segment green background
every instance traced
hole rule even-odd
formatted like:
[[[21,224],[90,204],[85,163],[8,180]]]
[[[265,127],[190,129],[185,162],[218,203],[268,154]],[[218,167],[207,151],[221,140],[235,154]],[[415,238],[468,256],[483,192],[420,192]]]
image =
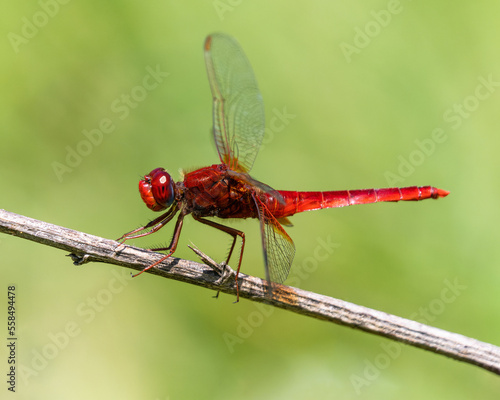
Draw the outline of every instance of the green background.
[[[282,190],[332,190],[394,186],[431,185],[452,191],[449,197],[435,201],[368,205],[294,215],[289,233],[298,247],[291,276],[309,270],[300,280],[300,287],[500,345],[498,168],[500,86],[477,88],[482,79],[500,83],[498,3],[482,1],[467,4],[445,1],[431,3],[375,1],[368,5],[323,1],[302,3],[224,0],[195,2],[150,1],[4,3],[2,14],[0,122],[1,130],[0,208],[106,238],[115,238],[157,216],[143,205],[136,190],[139,177],[161,165],[178,178],[178,168],[192,169],[219,162],[210,136],[211,100],[201,47],[206,35],[217,30],[236,36],[252,64],[264,98],[268,123],[284,110],[295,117],[269,128],[251,175]],[[6,320],[6,285],[16,284],[18,312],[18,362],[26,368],[17,383],[17,398],[88,399],[282,398],[415,399],[499,398],[499,377],[481,369],[437,355],[364,333],[280,310],[259,310],[254,303],[224,295],[214,301],[212,291],[148,275],[129,280],[130,271],[101,263],[75,267],[61,251],[3,234],[0,238],[2,314]],[[230,238],[187,218],[176,256],[197,260],[186,244],[192,242],[216,259],[223,260]],[[52,163],[65,163],[68,147],[74,150],[85,138],[81,131],[94,129],[108,117],[116,128],[58,180]],[[121,120],[111,105],[140,86],[149,66],[170,74]],[[245,231],[248,239],[242,272],[264,276],[256,221],[232,221],[230,225]],[[144,247],[169,241],[173,225],[154,235],[132,243]],[[335,242],[335,251],[324,260],[313,259],[320,240]],[[434,130],[441,129],[443,140],[428,144]],[[7,367],[3,344],[0,362],[3,377]],[[35,33],[25,27],[35,20],[40,26]],[[423,157],[416,141],[429,145]],[[413,168],[400,171],[402,163],[413,163]],[[358,44],[355,52],[347,54],[345,48]],[[400,175],[398,183],[388,179],[389,174]],[[240,338],[229,346],[223,338]],[[64,341],[66,328],[74,335]],[[23,31],[32,37],[19,41]],[[458,284],[453,295],[446,288]]]

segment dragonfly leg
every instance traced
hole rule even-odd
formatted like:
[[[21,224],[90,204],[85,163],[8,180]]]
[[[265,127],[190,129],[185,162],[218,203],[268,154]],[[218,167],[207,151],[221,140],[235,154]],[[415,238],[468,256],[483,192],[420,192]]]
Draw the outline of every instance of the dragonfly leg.
[[[148,266],[138,273],[131,277],[135,277],[152,268],[159,264],[171,256],[175,252],[179,239],[183,224],[183,220],[186,214],[185,212],[181,211],[175,226],[174,233],[170,246],[165,249],[169,250],[169,253],[156,262]]]
[[[228,264],[236,243],[238,235],[242,239],[242,243],[238,265],[236,272],[235,278],[236,286],[237,298],[236,302],[240,301],[239,300],[239,288],[238,279],[244,250],[245,240],[245,236],[244,232],[238,230],[215,222],[198,217],[193,214],[193,218],[198,221],[202,223],[220,230],[227,233],[233,237],[233,242],[230,249],[226,264]],[[218,298],[219,291],[216,296]]]
[[[175,215],[179,209],[175,203],[168,211],[157,218],[151,221],[146,225],[125,234],[118,239],[117,240],[118,242],[123,243],[127,240],[145,236],[149,235],[157,231],[167,224]],[[152,229],[142,233],[137,233],[150,228]]]
[[[179,223],[179,221],[177,221],[176,226],[174,229],[174,234],[169,245],[166,247],[159,247],[149,248],[149,250],[154,251],[164,251],[171,250],[173,245],[177,246],[177,240],[178,242],[179,237],[175,238],[177,237],[175,235],[177,231],[177,227]],[[180,236],[180,232],[179,230],[179,234]]]

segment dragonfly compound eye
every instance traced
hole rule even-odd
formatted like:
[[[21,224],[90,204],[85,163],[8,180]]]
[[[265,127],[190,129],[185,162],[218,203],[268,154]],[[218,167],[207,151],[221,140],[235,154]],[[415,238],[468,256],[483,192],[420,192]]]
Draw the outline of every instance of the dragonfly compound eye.
[[[152,192],[156,202],[165,208],[169,207],[173,203],[174,197],[174,183],[169,174],[162,168],[158,168],[150,174],[151,178]]]
[[[174,183],[168,173],[162,168],[156,168],[147,175],[139,183],[139,189],[142,199],[151,210],[156,211],[160,211],[166,209],[173,203],[174,197]]]

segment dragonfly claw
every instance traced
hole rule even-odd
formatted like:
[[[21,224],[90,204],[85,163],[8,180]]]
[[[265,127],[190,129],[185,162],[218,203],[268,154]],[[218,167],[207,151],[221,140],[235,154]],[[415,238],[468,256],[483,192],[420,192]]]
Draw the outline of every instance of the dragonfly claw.
[[[215,283],[220,286],[225,285],[230,279],[234,280],[236,273],[229,265],[227,265],[225,261],[224,261],[217,265],[220,270],[216,271],[219,273],[220,277]]]
[[[196,246],[192,245],[187,245],[191,250],[196,253],[199,258],[206,264],[212,268],[220,277],[213,283],[219,286],[223,286],[232,278],[234,279],[236,272],[224,261],[219,264],[213,260],[208,256],[199,250]]]
[[[119,243],[114,250],[115,253],[117,253],[121,251],[125,248],[125,244],[123,243]]]

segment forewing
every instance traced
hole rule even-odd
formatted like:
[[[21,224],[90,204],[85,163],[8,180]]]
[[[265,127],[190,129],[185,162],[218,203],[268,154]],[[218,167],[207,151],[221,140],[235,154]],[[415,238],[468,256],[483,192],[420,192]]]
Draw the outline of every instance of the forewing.
[[[265,123],[263,101],[251,66],[243,51],[236,40],[230,36],[218,32],[207,37],[205,44],[205,59],[213,100],[213,130],[214,138],[221,162],[226,163],[233,171],[247,172],[251,169],[262,142]]]
[[[295,247],[292,240],[278,221],[269,211],[265,205],[255,194],[254,199],[257,206],[259,217],[261,231],[262,243],[266,272],[266,278],[268,282],[284,283],[289,273],[293,260],[295,252]]]

